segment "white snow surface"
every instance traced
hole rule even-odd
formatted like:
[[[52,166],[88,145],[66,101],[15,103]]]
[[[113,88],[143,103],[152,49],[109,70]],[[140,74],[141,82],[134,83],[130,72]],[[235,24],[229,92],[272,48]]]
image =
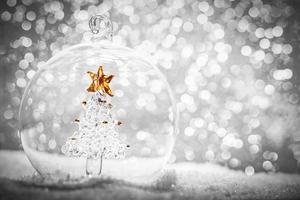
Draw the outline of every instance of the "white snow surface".
[[[151,183],[143,184],[128,183],[124,181],[107,178],[103,178],[84,180],[77,182],[48,182],[40,178],[35,172],[28,160],[23,152],[9,151],[2,150],[0,153],[0,199],[83,199],[87,200],[92,199],[190,199],[300,199],[300,175],[279,173],[274,174],[258,173],[252,176],[248,176],[240,171],[235,171],[213,164],[179,163],[168,165],[161,174],[160,178]]]

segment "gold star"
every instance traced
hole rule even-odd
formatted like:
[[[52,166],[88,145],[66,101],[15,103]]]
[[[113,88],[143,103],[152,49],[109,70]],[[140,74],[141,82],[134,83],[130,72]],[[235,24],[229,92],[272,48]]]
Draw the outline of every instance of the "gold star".
[[[111,96],[113,96],[113,94],[109,86],[109,84],[114,76],[112,75],[104,75],[103,71],[103,67],[101,65],[98,69],[98,70],[97,74],[93,72],[88,71],[87,73],[89,74],[92,80],[92,82],[90,86],[87,89],[88,92],[91,92],[102,91],[104,95],[105,93]]]

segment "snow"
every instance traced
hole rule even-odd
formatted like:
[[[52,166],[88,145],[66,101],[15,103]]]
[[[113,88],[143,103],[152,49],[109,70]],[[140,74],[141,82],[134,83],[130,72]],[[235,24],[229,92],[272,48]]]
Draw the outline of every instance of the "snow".
[[[112,177],[116,178],[128,181],[126,182],[144,183],[148,182],[153,178],[149,176],[154,174],[164,166],[162,166],[165,161],[164,157],[145,158],[137,157],[129,157],[131,158],[119,159],[105,159],[103,164],[103,168],[101,174],[105,177],[114,176]],[[58,179],[62,177],[69,177],[77,179],[85,175],[86,160],[82,157],[74,158],[76,157],[67,157],[62,155],[56,154],[51,154],[44,152],[37,151],[33,150],[25,145],[22,145],[25,151],[30,158],[32,164],[39,172],[45,176],[50,176],[53,178]],[[93,161],[98,163],[98,160]],[[147,176],[147,178],[143,177]]]
[[[279,173],[273,174],[259,173],[252,176],[247,176],[243,172],[230,170],[226,168],[212,164],[179,163],[168,165],[158,180],[151,183],[144,184],[136,183],[130,183],[123,181],[106,178],[86,180],[75,183],[68,183],[58,182],[52,183],[46,182],[36,176],[32,176],[35,172],[23,152],[4,151],[0,151],[0,199],[44,199],[42,200],[51,199],[118,199],[300,199],[300,175],[296,174],[287,174]]]

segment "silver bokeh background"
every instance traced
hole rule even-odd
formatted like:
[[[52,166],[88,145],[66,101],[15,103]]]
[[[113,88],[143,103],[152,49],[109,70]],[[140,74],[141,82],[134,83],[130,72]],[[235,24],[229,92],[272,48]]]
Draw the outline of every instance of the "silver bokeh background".
[[[191,0],[163,0],[89,1],[60,1],[6,0],[0,2],[0,133],[0,149],[21,149],[20,142],[17,131],[18,109],[24,89],[39,67],[53,55],[70,46],[89,40],[91,35],[88,25],[89,18],[96,14],[110,13],[114,29],[113,41],[119,44],[137,49],[153,56],[153,63],[159,67],[168,80],[176,96],[177,104],[181,116],[180,123],[180,131],[172,157],[171,162],[185,161],[202,162],[216,162],[231,168],[244,170],[249,176],[258,171],[297,171],[297,161],[300,149],[299,116],[299,49],[299,1],[276,1],[246,0],[242,1],[214,0],[195,1]]]

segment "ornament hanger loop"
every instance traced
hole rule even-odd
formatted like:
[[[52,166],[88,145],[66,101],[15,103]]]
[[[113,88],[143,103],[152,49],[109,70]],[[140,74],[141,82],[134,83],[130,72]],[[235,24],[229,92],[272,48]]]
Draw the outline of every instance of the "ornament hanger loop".
[[[111,20],[106,16],[104,15],[95,15],[94,17],[93,15],[89,21],[89,25],[90,29],[93,34],[97,34],[101,37],[103,36],[107,38],[108,40],[112,40],[113,28]]]

